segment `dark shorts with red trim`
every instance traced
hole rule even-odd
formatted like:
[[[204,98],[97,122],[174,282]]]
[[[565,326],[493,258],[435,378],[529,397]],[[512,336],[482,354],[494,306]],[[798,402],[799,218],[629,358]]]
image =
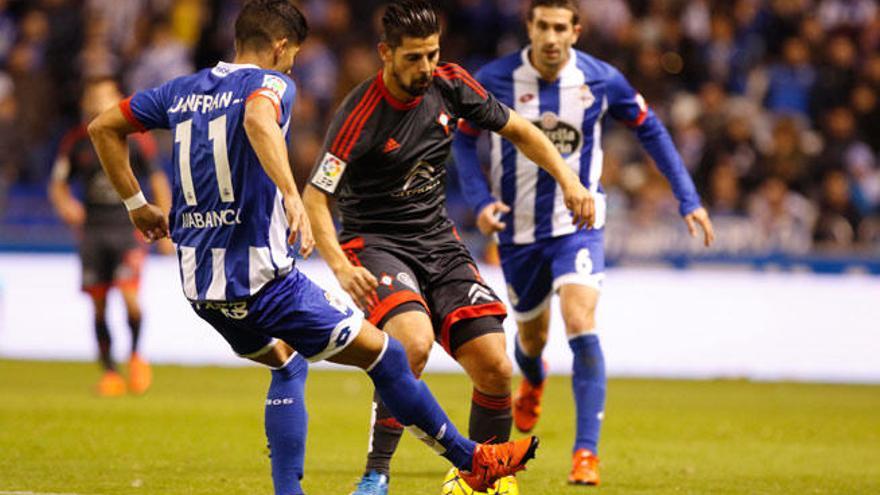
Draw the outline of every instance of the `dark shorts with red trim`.
[[[85,228],[79,249],[82,271],[82,290],[98,297],[104,296],[111,286],[138,288],[141,270],[146,253],[144,246],[131,228],[128,226],[124,228]]]
[[[502,322],[506,314],[506,308],[495,293],[483,280],[470,254],[460,240],[453,228],[416,239],[397,239],[371,234],[344,237],[342,247],[351,262],[368,269],[379,281],[375,299],[367,312],[368,320],[380,328],[393,316],[408,311],[422,311],[431,317],[436,340],[452,357],[461,345],[481,335],[503,332]]]

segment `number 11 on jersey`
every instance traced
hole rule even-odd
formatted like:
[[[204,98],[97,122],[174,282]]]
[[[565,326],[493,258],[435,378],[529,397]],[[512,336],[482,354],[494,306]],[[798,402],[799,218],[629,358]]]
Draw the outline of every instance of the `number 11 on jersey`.
[[[226,127],[227,118],[225,114],[210,121],[208,132],[208,137],[212,144],[215,173],[221,201],[228,203],[234,201],[234,196],[230,166],[228,157]],[[175,125],[175,143],[179,143],[178,160],[182,188],[186,204],[191,206],[197,205],[197,198],[193,182],[191,163],[192,118]]]

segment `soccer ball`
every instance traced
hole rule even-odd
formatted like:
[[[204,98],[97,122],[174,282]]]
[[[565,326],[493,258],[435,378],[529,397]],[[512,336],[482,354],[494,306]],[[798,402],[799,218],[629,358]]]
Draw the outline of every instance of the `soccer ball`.
[[[441,495],[519,495],[517,482],[515,476],[508,476],[497,481],[494,487],[490,488],[487,492],[474,492],[465,481],[460,478],[458,470],[452,467],[447,474],[441,488]]]

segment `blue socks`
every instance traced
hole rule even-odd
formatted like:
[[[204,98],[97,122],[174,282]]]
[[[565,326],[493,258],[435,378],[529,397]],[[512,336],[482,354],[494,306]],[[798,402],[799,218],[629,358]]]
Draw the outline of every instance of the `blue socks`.
[[[309,365],[301,355],[296,354],[283,368],[272,370],[271,384],[268,391],[265,409],[265,431],[269,443],[274,490],[276,495],[302,495],[303,491],[300,484],[304,469],[305,446],[307,427],[307,415],[304,398],[304,387]]]
[[[516,335],[515,342],[515,359],[524,377],[534,386],[540,386],[543,382],[545,378],[545,371],[541,355],[535,357],[531,357],[525,354],[520,345],[519,334]]]
[[[396,339],[388,337],[387,347],[380,360],[367,371],[381,399],[397,420],[430,447],[449,460],[452,464],[461,469],[468,470],[472,469],[472,459],[476,444],[461,435],[437,402],[426,385],[413,376],[403,347]]]
[[[576,406],[577,430],[574,450],[586,448],[596,455],[602,419],[604,415],[604,407],[606,392],[606,380],[604,359],[598,336],[594,334],[585,334],[569,339],[569,345],[573,353],[573,366],[572,387]]]

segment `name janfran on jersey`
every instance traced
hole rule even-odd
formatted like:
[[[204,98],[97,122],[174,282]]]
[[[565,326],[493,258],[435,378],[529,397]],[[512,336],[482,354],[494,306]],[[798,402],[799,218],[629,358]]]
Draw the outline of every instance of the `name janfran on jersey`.
[[[192,94],[184,96],[178,96],[167,113],[190,112],[195,112],[206,113],[221,109],[228,108],[232,102],[233,92],[229,91],[218,95],[198,94]]]

